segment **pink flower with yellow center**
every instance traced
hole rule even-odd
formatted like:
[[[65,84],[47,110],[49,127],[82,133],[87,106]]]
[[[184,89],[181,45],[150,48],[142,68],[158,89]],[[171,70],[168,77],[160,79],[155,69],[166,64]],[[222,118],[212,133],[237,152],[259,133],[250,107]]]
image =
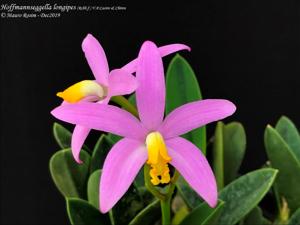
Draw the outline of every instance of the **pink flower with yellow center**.
[[[215,207],[217,203],[217,188],[215,178],[210,166],[205,157],[195,145],[180,136],[192,130],[231,115],[235,112],[236,108],[234,104],[229,101],[220,99],[211,99],[192,102],[177,108],[164,118],[165,104],[165,84],[164,71],[160,52],[154,43],[147,41],[142,46],[137,61],[136,77],[139,85],[136,91],[136,101],[140,120],[128,112],[115,106],[86,103],[59,106],[51,112],[58,119],[71,123],[98,130],[112,133],[125,137],[112,147],[105,160],[100,181],[100,210],[104,213],[108,212],[124,194],[134,180],[138,172],[145,163],[151,166],[150,173],[151,181],[154,185],[170,183],[170,172],[169,165],[174,166],[190,185],[211,207]]]
[[[88,34],[82,44],[82,49],[85,54],[88,63],[94,75],[95,80],[85,80],[77,83],[71,86],[62,92],[57,93],[58,96],[64,99],[63,104],[82,102],[95,102],[103,104],[108,104],[112,96],[124,95],[132,93],[136,90],[137,84],[135,77],[131,74],[136,71],[136,59],[132,61],[120,69],[117,69],[110,71],[105,53],[99,42],[90,34]],[[73,156],[78,163],[81,163],[79,156],[81,148],[91,129],[87,127],[79,125],[76,125],[72,135],[72,141],[71,145]],[[171,44],[159,48],[159,52],[162,57],[180,50],[191,50],[188,46],[181,44]]]

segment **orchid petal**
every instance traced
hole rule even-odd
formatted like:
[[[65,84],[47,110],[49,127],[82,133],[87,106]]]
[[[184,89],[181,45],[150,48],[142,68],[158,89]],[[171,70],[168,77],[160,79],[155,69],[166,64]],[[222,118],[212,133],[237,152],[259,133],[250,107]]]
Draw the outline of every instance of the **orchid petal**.
[[[191,49],[189,46],[182,44],[172,44],[164,46],[158,48],[159,52],[161,57],[164,57],[170,54],[174,53],[178,51],[185,50],[191,51]],[[136,70],[137,63],[137,59],[134,59],[134,60],[130,62],[121,68],[131,73],[134,73]]]
[[[147,156],[147,150],[141,142],[130,139],[124,138],[115,144],[108,154],[105,160],[100,181],[99,193],[100,201],[100,209],[102,213],[108,212],[126,192],[144,163],[146,162]]]
[[[174,166],[196,192],[212,207],[215,207],[217,203],[217,187],[215,178],[211,168],[207,160],[200,150],[195,145],[181,137],[177,137],[166,141],[168,148],[168,152],[172,159],[170,164]]]
[[[140,140],[144,139],[147,131],[142,125],[137,118],[132,115],[128,112],[115,106],[83,102],[82,103],[62,105],[54,109],[51,113],[53,116],[63,121],[74,124],[83,126],[92,129],[113,133],[117,135]]]
[[[129,73],[125,70],[120,69],[116,69],[116,70],[111,71],[109,77],[108,76],[109,88],[109,92],[110,96],[114,96],[130,94],[135,91],[137,87],[137,83],[135,77],[131,74]]]
[[[174,137],[179,136],[192,130],[196,128],[201,127],[211,122],[223,119],[231,115],[235,112],[236,108],[234,104],[228,100],[214,99],[208,99],[206,100],[201,100],[186,104],[172,111],[165,119],[161,126],[158,130],[163,134],[164,138],[170,138]]]
[[[101,100],[96,103],[104,104],[108,104],[111,98],[111,96],[110,95],[106,96],[103,100]]]
[[[85,38],[82,43],[82,49],[84,52],[89,65],[97,81],[98,82],[103,85],[107,86],[108,84],[109,67],[105,53],[101,45],[95,37],[94,37],[90,34],[88,34]]]
[[[139,86],[136,92],[136,97],[137,107],[139,112],[139,116],[143,124],[150,130],[156,130],[162,121],[163,120],[165,105],[165,81],[164,76],[163,65],[161,57],[155,44],[147,40],[142,46],[139,54],[136,75]]]
[[[72,136],[71,145],[72,153],[74,158],[77,163],[81,164],[82,162],[80,159],[80,152],[85,141],[91,129],[78,125],[76,125],[73,131]],[[110,98],[109,96],[104,99],[97,102],[97,103],[102,104],[108,104]],[[88,97],[82,100],[81,102],[90,102],[96,100],[91,97],[90,98]],[[63,104],[67,104],[65,103],[63,102]]]
[[[87,137],[91,129],[78,125],[74,128],[72,135],[71,147],[73,156],[76,162],[80,164],[83,162],[80,159],[80,152],[85,140]]]

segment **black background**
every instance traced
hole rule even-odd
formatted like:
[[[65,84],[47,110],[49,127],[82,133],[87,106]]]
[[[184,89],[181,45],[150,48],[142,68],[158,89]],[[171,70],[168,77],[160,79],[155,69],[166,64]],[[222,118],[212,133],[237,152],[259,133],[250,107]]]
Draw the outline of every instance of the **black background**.
[[[247,147],[247,162],[243,162],[242,173],[256,168],[262,165],[266,158],[263,145],[263,131],[267,123],[274,124],[281,114],[289,116],[296,124],[300,125],[299,89],[300,61],[300,34],[299,1],[267,0],[258,0],[246,1],[234,0],[216,1],[198,1],[194,3],[169,1],[170,5],[161,1],[157,3],[152,1],[129,4],[121,1],[99,1],[97,5],[120,5],[128,7],[126,11],[80,12],[65,13],[58,19],[1,19],[1,63],[0,67],[1,79],[1,224],[58,224],[67,223],[64,200],[53,185],[48,169],[48,160],[58,148],[52,136],[52,125],[55,120],[49,112],[61,102],[54,94],[75,82],[85,79],[93,79],[81,49],[81,42],[88,32],[99,39],[106,52],[111,68],[119,68],[137,55],[140,46],[144,40],[151,40],[160,45],[178,42],[192,46],[192,53],[181,53],[189,61],[196,72],[205,98],[222,98],[229,99],[237,105],[238,111],[226,121],[237,120],[245,125],[248,140]],[[87,142],[93,143],[97,133],[93,133]],[[170,56],[165,58],[165,66],[171,60]]]

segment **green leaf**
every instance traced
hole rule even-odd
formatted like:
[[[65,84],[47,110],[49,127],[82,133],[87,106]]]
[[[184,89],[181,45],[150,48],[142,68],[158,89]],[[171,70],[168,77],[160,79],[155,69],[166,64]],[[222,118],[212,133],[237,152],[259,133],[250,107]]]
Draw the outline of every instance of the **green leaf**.
[[[176,186],[178,190],[184,201],[190,209],[192,209],[196,207],[202,203],[203,202],[199,196],[189,185],[184,179],[181,175],[177,180],[176,185]]]
[[[277,123],[275,128],[277,131],[289,146],[297,158],[300,163],[300,136],[298,131],[296,127],[290,119],[285,116],[282,116]]]
[[[200,100],[202,99],[202,97],[197,79],[194,72],[191,67],[185,59],[178,54],[172,59],[172,60],[168,68],[166,78],[166,114],[170,113],[171,111],[180,106],[187,103]],[[185,138],[189,140],[202,150],[205,155],[206,151],[206,130],[205,125],[204,127],[196,129],[184,135]]]
[[[224,154],[224,181],[226,185],[228,184],[238,177],[238,171],[239,169],[245,154],[246,146],[246,136],[244,128],[241,123],[235,122],[231,122],[233,123],[226,124],[223,128],[223,138],[224,148],[223,146]]]
[[[300,223],[300,208],[298,208],[291,217],[288,223],[288,225],[299,225]]]
[[[136,98],[135,94],[133,94],[129,96],[128,100],[135,108],[136,106]]]
[[[97,209],[91,205],[86,201],[81,199],[72,198],[68,198],[67,200],[66,198],[67,204],[67,211],[69,219],[72,225],[106,225],[110,224],[109,219],[107,214],[103,214]]]
[[[131,185],[131,186],[124,196],[120,199],[113,209],[110,211],[112,222],[112,224],[119,225],[127,225],[134,217],[144,206],[141,198],[137,188],[136,189],[134,185]]]
[[[155,222],[159,220],[161,216],[160,206],[160,202],[157,200],[155,200],[145,208],[137,214],[129,224],[130,225],[150,225],[155,224]]]
[[[257,206],[258,207],[256,207],[245,217],[243,225],[260,225],[264,224],[264,220],[263,215],[261,208]]]
[[[93,154],[92,154],[90,170],[91,173],[99,169],[102,169],[104,163],[105,157],[106,159],[107,154],[111,149],[113,145],[113,143],[106,135],[102,134],[98,140],[93,150]]]
[[[58,144],[62,149],[69,148],[71,147],[71,143],[72,133],[67,129],[60,124],[55,122],[53,125],[53,134],[55,139]],[[90,150],[85,144],[82,148],[90,152]]]
[[[221,190],[224,186],[224,154],[223,135],[223,129],[224,125],[223,122],[218,122],[216,128],[214,136],[213,149],[213,167],[217,183],[218,189]]]
[[[142,199],[138,191],[135,187],[134,185],[131,185],[129,189],[126,193],[118,202],[109,213],[110,215],[111,224],[119,225],[128,224],[140,210],[144,207]],[[96,170],[90,177],[88,183],[88,199],[89,203],[93,205],[94,207],[99,208],[99,186],[100,182],[101,170]]]
[[[145,186],[144,179],[144,171],[145,170],[141,169],[136,177],[134,181],[134,185],[138,188],[143,187]]]
[[[189,225],[196,224],[203,225],[214,224],[214,223],[218,218],[219,217],[221,212],[224,205],[224,202],[219,200],[218,204],[216,208],[212,208],[208,206],[208,204],[204,202],[193,210],[190,214],[188,214],[180,224],[181,225]]]
[[[71,147],[71,136],[72,136],[71,132],[64,127],[60,124],[55,122],[53,125],[53,134],[55,139],[58,144],[62,149],[69,148]]]
[[[114,144],[121,140],[123,137],[110,133],[108,135],[107,133],[107,138],[111,140],[113,143]]]
[[[275,179],[276,175],[278,171],[274,169],[266,168],[254,171],[242,176],[225,187],[219,194],[219,198],[225,202],[225,206],[222,211],[220,216],[216,224],[223,225],[234,225],[239,221],[246,215],[258,204],[268,191],[271,187]]]
[[[101,170],[95,170],[90,176],[88,180],[87,190],[87,194],[89,203],[95,207],[95,208],[99,209],[99,187],[101,172]]]
[[[67,149],[56,152],[51,158],[49,164],[50,168],[50,172],[53,180],[56,186],[62,194],[66,197],[73,197],[86,198],[86,185],[88,177],[89,171],[90,157],[88,153],[82,150],[80,154],[80,157],[83,162],[82,164],[79,164],[74,160],[70,149]]]
[[[293,212],[300,207],[300,172],[300,164],[293,152],[284,140],[275,129],[268,125],[265,130],[264,139],[266,149],[268,157],[271,162],[271,166],[279,170],[279,174],[276,183],[279,195],[285,197],[291,210]]]

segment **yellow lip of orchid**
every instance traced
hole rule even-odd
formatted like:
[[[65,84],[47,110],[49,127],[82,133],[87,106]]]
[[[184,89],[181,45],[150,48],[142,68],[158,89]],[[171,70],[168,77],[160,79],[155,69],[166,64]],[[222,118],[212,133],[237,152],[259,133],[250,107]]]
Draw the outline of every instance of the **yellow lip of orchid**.
[[[161,183],[166,184],[170,182],[170,172],[168,164],[171,160],[171,158],[168,154],[166,145],[162,136],[159,132],[153,132],[149,134],[148,134],[146,138],[146,144],[148,151],[148,158],[147,162],[151,167],[150,173],[151,181],[153,185],[157,185]]]
[[[100,100],[106,97],[107,93],[107,88],[99,84],[95,81],[89,80],[85,80],[77,83],[69,87],[62,92],[57,92],[57,96],[62,98],[67,102],[71,103],[75,103],[87,97],[96,97]]]

